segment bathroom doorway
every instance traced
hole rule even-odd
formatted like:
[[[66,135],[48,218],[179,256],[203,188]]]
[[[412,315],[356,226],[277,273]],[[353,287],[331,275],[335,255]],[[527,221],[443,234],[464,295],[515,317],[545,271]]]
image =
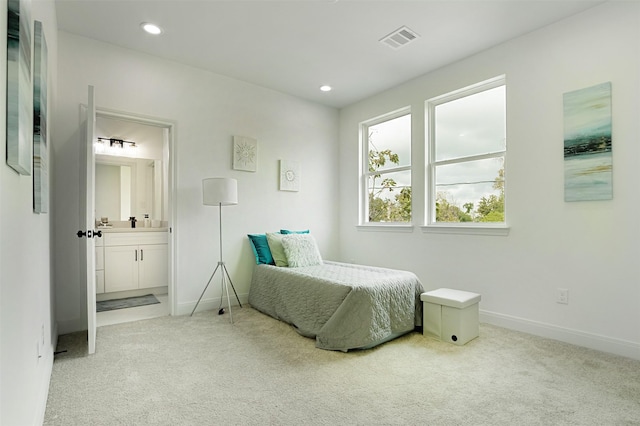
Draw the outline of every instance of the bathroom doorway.
[[[174,143],[174,123],[167,121],[112,111],[97,109],[95,131],[95,178],[94,183],[96,229],[102,230],[103,238],[96,239],[96,299],[97,303],[96,326],[101,326],[175,314],[174,263],[174,231],[175,209],[173,205],[174,171],[173,161]]]

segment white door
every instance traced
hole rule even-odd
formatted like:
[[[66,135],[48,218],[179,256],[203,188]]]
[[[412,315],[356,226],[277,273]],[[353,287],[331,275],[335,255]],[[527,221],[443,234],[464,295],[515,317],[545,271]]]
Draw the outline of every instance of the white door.
[[[82,238],[86,243],[86,257],[87,261],[86,274],[87,308],[88,344],[88,353],[91,354],[95,353],[96,343],[96,275],[94,230],[95,224],[95,199],[94,192],[95,170],[95,161],[94,146],[96,114],[94,94],[94,86],[88,86],[88,101],[85,146],[86,150],[86,201],[85,222],[86,238]]]

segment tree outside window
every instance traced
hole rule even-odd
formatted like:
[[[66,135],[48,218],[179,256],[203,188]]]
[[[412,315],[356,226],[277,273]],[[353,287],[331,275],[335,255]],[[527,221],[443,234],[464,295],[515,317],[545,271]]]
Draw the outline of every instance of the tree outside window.
[[[463,223],[479,226],[483,223],[505,223],[505,190],[506,128],[506,88],[502,77],[427,101],[429,118],[429,157],[427,174],[430,184],[427,188],[429,194],[428,223]]]
[[[362,223],[380,223],[411,222],[411,114],[407,111],[403,111],[363,125],[364,147],[367,154],[367,169],[364,173],[364,182],[366,194],[366,205],[365,214]]]

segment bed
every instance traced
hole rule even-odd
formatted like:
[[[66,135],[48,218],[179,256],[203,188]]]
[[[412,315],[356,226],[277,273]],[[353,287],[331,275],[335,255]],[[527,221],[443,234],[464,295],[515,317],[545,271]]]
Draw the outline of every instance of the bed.
[[[420,299],[423,287],[416,275],[406,271],[327,261],[308,266],[286,267],[258,263],[254,268],[249,296],[249,305],[261,312],[290,324],[302,335],[316,340],[316,348],[345,351],[353,349],[367,349],[388,341],[414,330],[422,321],[422,306]]]

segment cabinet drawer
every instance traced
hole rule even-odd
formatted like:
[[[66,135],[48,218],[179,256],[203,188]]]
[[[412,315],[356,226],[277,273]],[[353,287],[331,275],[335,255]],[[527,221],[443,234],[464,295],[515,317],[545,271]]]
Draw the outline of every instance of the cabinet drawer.
[[[105,239],[104,244],[108,246],[143,245],[150,244],[167,244],[168,240],[168,236],[167,232],[128,232],[124,233],[109,233],[103,234]]]

